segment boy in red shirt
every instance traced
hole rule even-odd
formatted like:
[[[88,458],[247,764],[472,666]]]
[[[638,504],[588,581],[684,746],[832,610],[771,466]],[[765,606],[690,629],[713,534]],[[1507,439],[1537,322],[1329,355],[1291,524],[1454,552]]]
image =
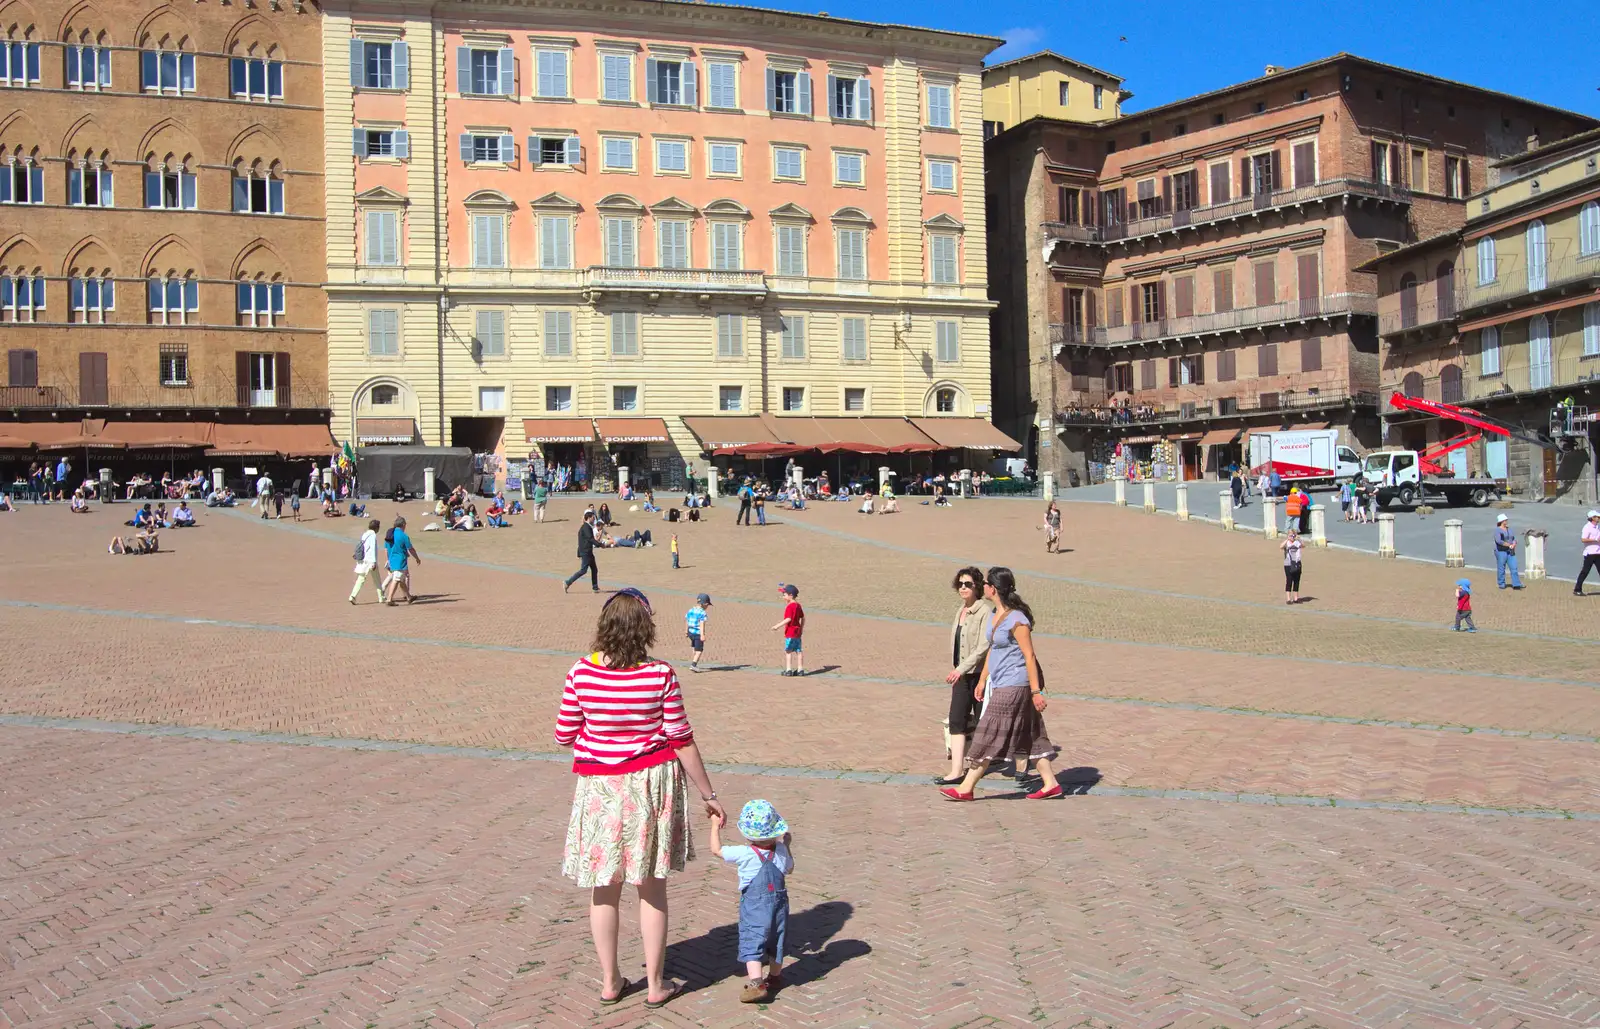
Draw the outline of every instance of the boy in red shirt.
[[[785,668],[782,674],[786,676],[801,676],[805,674],[803,664],[802,636],[805,617],[802,607],[797,601],[798,589],[794,584],[785,584],[780,586],[780,593],[786,597],[786,603],[783,619],[772,627],[772,632],[780,629],[784,630],[785,644]],[[791,655],[795,666],[791,668]]]
[[[1455,631],[1462,631],[1462,625],[1465,621],[1467,633],[1476,633],[1476,628],[1472,618],[1471,593],[1471,584],[1469,579],[1462,579],[1457,582],[1456,596],[1457,606],[1455,625]]]

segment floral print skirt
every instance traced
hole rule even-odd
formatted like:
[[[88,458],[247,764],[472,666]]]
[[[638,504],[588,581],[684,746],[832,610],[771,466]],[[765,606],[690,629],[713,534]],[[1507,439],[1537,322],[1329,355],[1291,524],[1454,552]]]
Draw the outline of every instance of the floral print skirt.
[[[634,885],[681,870],[695,856],[689,825],[687,779],[680,762],[674,758],[652,767],[616,775],[579,776],[569,823],[562,873],[584,888],[623,883]]]

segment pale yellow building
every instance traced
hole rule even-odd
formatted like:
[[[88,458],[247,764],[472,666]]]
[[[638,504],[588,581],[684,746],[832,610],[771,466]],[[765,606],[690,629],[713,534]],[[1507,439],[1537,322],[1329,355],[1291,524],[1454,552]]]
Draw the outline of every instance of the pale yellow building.
[[[1106,122],[1120,117],[1120,105],[1133,94],[1122,89],[1122,78],[1050,51],[1042,51],[985,68],[983,75],[983,117],[986,138],[1031,118],[1041,117],[1087,123]]]

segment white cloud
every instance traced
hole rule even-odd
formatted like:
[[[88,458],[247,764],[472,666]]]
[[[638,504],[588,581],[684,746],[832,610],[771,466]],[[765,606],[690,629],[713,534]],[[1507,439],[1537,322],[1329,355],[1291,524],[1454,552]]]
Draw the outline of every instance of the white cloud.
[[[1046,30],[1039,27],[1014,27],[1005,30],[999,34],[1006,42],[987,58],[987,63],[992,64],[1018,57],[1041,48],[1047,36]]]

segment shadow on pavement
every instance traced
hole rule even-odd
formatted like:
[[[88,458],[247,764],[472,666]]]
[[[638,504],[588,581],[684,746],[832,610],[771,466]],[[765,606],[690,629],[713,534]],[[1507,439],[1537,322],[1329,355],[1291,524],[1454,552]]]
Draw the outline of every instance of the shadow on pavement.
[[[841,901],[828,901],[788,916],[786,950],[796,961],[783,970],[785,989],[817,981],[847,961],[871,953],[872,947],[863,940],[834,939],[854,913],[853,904]],[[744,975],[743,965],[738,961],[738,927],[736,923],[716,927],[699,937],[668,945],[666,965],[668,976],[684,979],[690,990],[701,990]]]

